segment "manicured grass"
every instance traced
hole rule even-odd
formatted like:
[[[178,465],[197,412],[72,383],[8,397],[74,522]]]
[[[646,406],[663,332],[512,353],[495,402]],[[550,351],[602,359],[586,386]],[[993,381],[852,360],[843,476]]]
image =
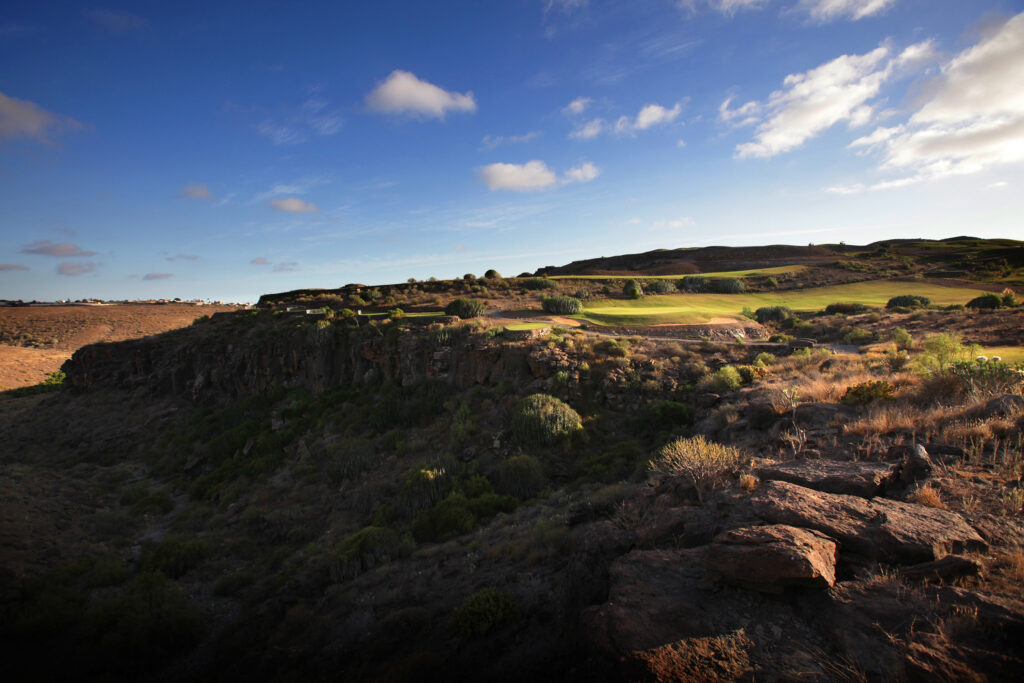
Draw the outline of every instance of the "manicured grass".
[[[776,267],[730,271],[723,271],[691,274],[695,276],[714,278],[739,277],[762,275],[766,276],[771,275],[789,274],[799,272],[808,267],[804,265],[789,265]],[[641,276],[623,275],[550,275],[548,279],[557,280],[587,279],[594,280],[633,279],[649,280],[660,279],[668,279],[677,280],[687,276],[686,274],[674,274],[672,275],[645,275]]]
[[[756,308],[777,305],[786,306],[796,311],[820,311],[829,304],[839,302],[854,302],[882,308],[890,298],[899,294],[916,294],[927,296],[936,305],[962,304],[985,292],[965,287],[948,287],[928,282],[902,282],[874,281],[800,290],[729,295],[721,294],[694,294],[654,295],[635,300],[619,299],[602,299],[585,302],[583,313],[571,317],[599,324],[612,325],[693,324],[706,323],[715,318],[724,317],[739,318],[744,307]]]
[[[528,322],[526,323],[519,323],[505,326],[504,329],[508,331],[522,331],[540,329],[552,326],[546,323],[532,322]]]
[[[1024,362],[1024,347],[1014,346],[1007,346],[989,347],[982,347],[983,354],[989,357],[998,356],[1004,361],[1009,362]]]

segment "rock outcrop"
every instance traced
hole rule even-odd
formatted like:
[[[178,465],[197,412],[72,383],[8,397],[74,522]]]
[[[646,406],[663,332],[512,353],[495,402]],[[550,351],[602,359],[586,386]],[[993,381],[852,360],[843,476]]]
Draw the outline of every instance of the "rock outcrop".
[[[820,532],[783,525],[770,525],[735,529],[720,534],[706,549],[703,560],[713,579],[726,584],[772,593],[780,593],[788,586],[827,588],[835,583],[836,543]]]
[[[853,495],[869,498],[882,494],[885,488],[898,474],[897,464],[865,462],[848,462],[823,459],[818,460],[805,460],[768,465],[758,468],[757,473],[762,480],[772,480],[783,481],[824,492]]]

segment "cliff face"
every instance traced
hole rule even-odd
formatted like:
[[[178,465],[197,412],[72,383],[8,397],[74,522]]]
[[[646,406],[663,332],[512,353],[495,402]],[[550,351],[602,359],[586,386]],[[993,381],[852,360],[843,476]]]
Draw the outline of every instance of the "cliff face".
[[[382,379],[408,384],[422,379],[442,379],[460,388],[511,380],[530,372],[541,374],[545,370],[529,360],[526,348],[459,333],[440,341],[421,329],[395,329],[383,333],[332,326],[303,325],[290,327],[239,329],[237,323],[217,321],[168,334],[110,344],[94,344],[79,349],[63,367],[69,385],[76,391],[105,387],[183,396],[195,401],[212,402],[230,401],[266,391],[276,386],[303,387],[315,393],[337,385]]]

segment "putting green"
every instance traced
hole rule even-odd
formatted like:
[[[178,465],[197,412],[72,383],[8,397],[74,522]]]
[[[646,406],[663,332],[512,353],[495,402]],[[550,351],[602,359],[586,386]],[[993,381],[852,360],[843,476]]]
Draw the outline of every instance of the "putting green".
[[[519,323],[505,326],[504,329],[508,331],[523,331],[539,329],[550,327],[550,324],[542,323]]]
[[[908,282],[872,281],[801,290],[738,294],[695,294],[651,295],[637,300],[617,299],[601,299],[585,302],[583,312],[571,317],[603,325],[699,324],[712,322],[717,318],[739,318],[745,306],[754,310],[764,306],[786,306],[795,311],[820,311],[831,303],[852,302],[875,307],[884,306],[891,297],[902,294],[926,295],[935,305],[963,304],[985,292],[965,287],[950,287],[928,282]]]

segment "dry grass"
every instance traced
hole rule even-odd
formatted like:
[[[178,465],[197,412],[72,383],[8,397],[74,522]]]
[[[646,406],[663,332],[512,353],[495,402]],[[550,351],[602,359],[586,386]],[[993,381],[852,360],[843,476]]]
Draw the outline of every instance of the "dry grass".
[[[741,489],[748,493],[754,491],[757,487],[759,479],[755,476],[750,474],[741,474],[739,477],[738,482]]]
[[[943,502],[937,490],[929,484],[919,488],[910,495],[910,500],[915,503],[929,507],[939,509],[946,509],[946,505]]]

